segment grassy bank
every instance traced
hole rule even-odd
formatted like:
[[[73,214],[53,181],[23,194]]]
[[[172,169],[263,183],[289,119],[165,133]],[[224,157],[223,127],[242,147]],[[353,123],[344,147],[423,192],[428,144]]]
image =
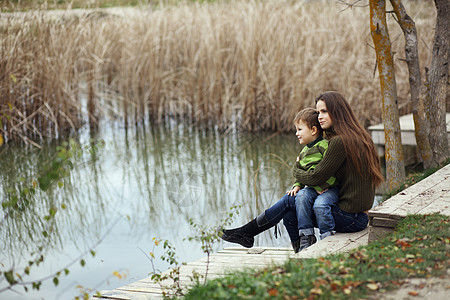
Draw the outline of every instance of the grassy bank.
[[[382,293],[394,288],[401,286],[406,278],[438,276],[445,275],[450,263],[449,249],[450,245],[450,217],[435,214],[426,216],[409,216],[400,222],[395,233],[358,249],[345,254],[332,255],[315,259],[289,260],[285,265],[256,271],[250,270],[207,282],[205,286],[197,286],[190,290],[185,299],[336,299],[359,299],[364,298],[376,291]],[[420,290],[416,294],[420,296]]]
[[[338,90],[348,98],[361,122],[366,125],[380,122],[380,103],[378,78],[374,76],[375,58],[368,26],[368,8],[347,9],[335,1],[326,2],[306,1],[270,1],[258,2],[236,1],[219,1],[212,3],[181,3],[176,6],[143,7],[121,14],[106,12],[66,13],[62,16],[53,13],[35,12],[2,15],[0,31],[0,133],[8,140],[38,140],[62,135],[76,130],[86,123],[96,126],[103,120],[110,118],[129,124],[141,124],[149,120],[156,123],[175,118],[190,124],[214,126],[222,129],[292,131],[292,120],[296,112],[303,107],[312,106],[314,97],[324,90]],[[406,2],[410,14],[416,21],[420,38],[420,56],[425,65],[430,61],[430,51],[425,48],[431,44],[434,24],[434,9],[428,2]],[[397,59],[399,103],[403,113],[410,111],[407,98],[409,89],[406,64]],[[403,37],[394,20],[390,20],[393,26],[391,34],[397,58],[403,58]]]

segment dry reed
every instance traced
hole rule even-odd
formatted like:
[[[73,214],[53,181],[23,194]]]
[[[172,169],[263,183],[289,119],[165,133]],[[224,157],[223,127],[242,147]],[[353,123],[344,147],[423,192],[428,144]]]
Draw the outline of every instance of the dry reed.
[[[336,90],[342,92],[351,103],[360,121],[367,125],[380,121],[380,99],[378,78],[375,72],[375,57],[369,30],[368,8],[348,9],[334,2],[304,1],[271,1],[265,2],[230,1],[207,4],[183,4],[153,9],[149,7],[131,10],[124,14],[107,12],[65,13],[63,17],[56,17],[50,13],[34,13],[3,15],[0,31],[0,133],[8,140],[36,141],[63,135],[68,131],[75,131],[86,122],[94,126],[107,117],[119,118],[126,124],[140,124],[149,121],[156,123],[172,118],[196,125],[215,126],[219,129],[288,131],[292,129],[292,119],[299,109],[313,105],[314,97],[324,90]],[[416,22],[420,38],[420,55],[423,67],[429,64],[435,16],[432,2],[406,2],[408,10]],[[403,57],[403,38],[397,24],[391,19],[391,39],[394,43],[400,107],[403,113],[409,112],[408,97],[409,90],[406,64],[398,59]]]

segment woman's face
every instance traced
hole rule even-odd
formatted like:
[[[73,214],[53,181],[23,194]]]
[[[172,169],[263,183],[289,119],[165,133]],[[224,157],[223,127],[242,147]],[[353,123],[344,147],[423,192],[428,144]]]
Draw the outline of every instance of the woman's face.
[[[319,113],[318,120],[322,128],[322,129],[326,130],[332,127],[333,125],[332,119],[331,118],[326,107],[326,105],[324,101],[323,100],[319,100],[316,105],[316,108]]]

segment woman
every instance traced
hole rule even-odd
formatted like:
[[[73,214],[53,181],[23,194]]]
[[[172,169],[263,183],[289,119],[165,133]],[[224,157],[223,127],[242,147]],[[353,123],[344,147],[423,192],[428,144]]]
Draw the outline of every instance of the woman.
[[[336,92],[323,92],[316,100],[316,108],[319,114],[318,118],[320,125],[325,132],[326,137],[329,141],[328,149],[323,159],[313,170],[305,171],[301,170],[297,162],[294,166],[293,174],[297,181],[309,186],[316,186],[322,184],[333,175],[339,183],[339,202],[331,207],[336,232],[356,232],[366,228],[368,221],[367,211],[374,205],[375,188],[383,182],[379,159],[372,140],[366,130],[360,125],[348,103],[343,96]],[[286,194],[279,201],[256,218],[243,226],[235,229],[223,230],[222,239],[229,242],[236,243],[248,248],[253,246],[255,236],[275,225],[282,219],[290,237],[295,253],[315,243],[315,236],[299,236],[298,229],[297,213],[299,213],[298,218],[313,218],[312,203],[296,203],[294,196]]]

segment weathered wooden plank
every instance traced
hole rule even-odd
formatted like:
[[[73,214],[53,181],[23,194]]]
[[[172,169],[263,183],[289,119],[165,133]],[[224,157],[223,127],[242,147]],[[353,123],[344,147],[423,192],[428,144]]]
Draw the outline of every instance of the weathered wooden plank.
[[[434,202],[418,211],[418,214],[426,214],[439,213],[443,215],[450,216],[450,193],[448,193],[436,199]]]
[[[128,291],[113,290],[111,291],[101,291],[102,299],[126,300],[143,300],[156,299],[160,299],[163,297],[159,295],[151,293],[147,293]]]
[[[395,216],[404,217],[408,215],[415,214],[419,214],[421,210],[430,205],[434,202],[440,197],[446,193],[441,190],[437,189],[438,190],[431,190],[431,189],[421,194],[420,194],[412,200],[407,202],[401,207],[397,208],[394,212]],[[439,202],[436,203],[439,205]]]
[[[315,258],[320,256],[324,256],[329,254],[349,251],[360,246],[368,243],[368,227],[362,231],[353,233],[338,233],[335,235],[326,238],[304,250],[296,254],[295,258]]]
[[[155,287],[143,285],[126,285],[128,286],[123,286],[116,289],[118,291],[140,292],[147,293],[162,294],[162,290],[161,287]]]
[[[265,249],[262,251],[258,253],[253,253],[249,251],[253,248],[249,248],[247,252],[245,251],[224,250],[222,250],[214,254],[238,255],[256,255],[254,256],[261,255],[269,254],[271,255],[275,254],[280,255],[288,255],[292,253],[292,249],[290,248],[286,248],[286,250],[281,250],[275,249],[273,250],[269,249]]]
[[[146,287],[150,289],[154,289],[158,290],[160,289],[160,285],[149,278],[149,280],[145,282],[146,281],[139,281],[127,284],[127,285],[120,287],[121,289],[125,288]],[[185,276],[181,275],[180,278],[180,282],[184,284],[189,284],[192,282],[188,276]],[[169,278],[161,282],[161,285],[166,286],[171,285],[174,283],[174,279]]]
[[[121,287],[120,287],[115,290],[119,291],[123,291],[134,292],[138,293],[139,292],[143,293],[160,294],[163,292],[161,288],[156,289],[152,287],[150,287],[143,285],[132,285],[128,286],[129,285]],[[185,290],[187,290],[189,286],[190,286],[194,285],[191,283],[182,283],[184,284],[180,284],[181,288]],[[169,287],[169,285],[165,285],[164,287]]]
[[[394,228],[397,224],[399,220],[397,219],[388,218],[374,217],[370,217],[369,220],[369,225],[373,227],[381,227]]]
[[[397,205],[398,201],[397,197],[395,205],[391,206],[392,202],[389,202],[390,198],[380,205],[380,208],[375,208],[369,211],[369,217],[376,217],[397,219],[401,219],[411,214],[417,214],[423,209],[430,205],[434,202],[440,197],[444,195],[449,192],[445,188],[449,183],[442,181],[431,188],[427,189],[413,198],[406,200],[402,201],[401,205]],[[435,205],[440,205],[439,201]]]
[[[195,265],[191,263],[188,263],[190,264],[185,265],[180,268],[180,276],[188,276],[192,275],[192,271],[194,270],[200,273],[200,274],[204,274],[205,273],[207,268],[206,264],[197,264]],[[221,275],[225,273],[225,269],[221,266],[221,269],[214,267],[214,264],[210,264],[208,268],[208,273],[215,275],[213,274]],[[142,279],[138,282],[146,283],[147,282],[152,282],[151,276],[146,278]],[[166,275],[168,274],[170,270],[167,271],[163,273],[162,274],[162,275]]]
[[[228,268],[213,266],[208,270],[208,278],[215,278],[224,276],[235,271],[239,271],[244,269],[247,268],[252,268],[247,266],[243,266],[227,267]],[[188,276],[192,275],[192,271],[196,271],[203,275],[207,274],[206,273],[206,269],[203,269],[202,273],[196,266],[195,266],[188,266],[188,268],[184,271],[186,272],[186,276]]]
[[[400,219],[409,214],[414,214],[421,210],[422,208],[427,206],[440,196],[448,192],[450,179],[450,165],[447,165],[439,170],[435,173],[416,184],[415,184],[387,200],[380,205],[374,208],[369,211],[369,216],[388,217],[396,219]]]
[[[270,258],[279,259],[287,259],[290,257],[286,255],[279,255],[261,254],[257,255],[251,254],[231,255],[215,254],[210,256],[209,260],[210,262],[219,261],[227,261],[248,260],[257,260]],[[196,262],[206,262],[208,258],[202,258],[195,261]]]
[[[447,165],[427,178],[397,194],[384,202],[379,206],[369,211],[370,224],[369,237],[369,242],[385,236],[389,233],[393,232],[397,222],[410,214],[429,214],[437,212],[446,215],[450,215],[450,165]]]
[[[261,249],[261,247],[248,248],[240,247],[227,247],[220,251],[232,251],[243,252],[247,252],[251,249]],[[282,251],[280,252],[286,251],[290,251],[290,248],[284,247],[274,247],[264,246],[262,249],[265,251]]]
[[[384,227],[378,227],[370,226],[369,230],[369,234],[368,241],[369,243],[375,240],[385,237],[386,235],[391,233],[394,232],[394,228]]]
[[[270,255],[272,254],[263,254],[259,256],[252,256],[254,257],[243,255],[236,255],[220,254],[216,254],[214,258],[215,260],[219,260],[224,259],[230,261],[241,259],[259,259],[263,258],[264,259],[269,257],[277,260],[280,259],[284,259],[286,260],[294,256],[294,252],[292,251],[293,252],[289,255],[281,254],[283,255],[276,254]],[[206,260],[207,259],[203,260],[206,261]]]
[[[193,267],[188,267],[187,269],[183,271],[184,272],[180,274],[180,282],[184,284],[189,285],[193,282],[190,276],[192,276],[192,271],[199,271],[197,268]],[[154,282],[148,276],[148,278],[130,284],[124,287],[131,286],[146,286],[150,288],[154,288],[156,289],[160,288],[159,284]],[[225,275],[226,274],[222,268],[219,272],[214,273],[208,272],[207,278],[209,279],[221,277]],[[169,279],[168,279],[164,281],[163,280],[162,285],[167,286],[173,284],[173,280]],[[204,279],[200,278],[200,282]],[[205,273],[206,272],[201,273],[204,275]]]
[[[228,256],[230,255],[216,254],[218,255],[211,256],[209,261],[211,265],[211,263],[222,262],[227,263],[234,262],[238,262],[242,261],[252,263],[250,262],[257,261],[264,261],[264,262],[273,260],[274,261],[287,260],[291,256],[281,255],[242,255]],[[207,260],[208,259],[204,258],[193,262],[191,263],[207,263]]]
[[[211,265],[210,268],[216,267],[223,268],[230,268],[230,266],[239,265],[243,267],[257,267],[262,266],[262,267],[270,265],[281,264],[285,262],[287,260],[277,260],[279,261],[273,260],[257,260],[248,262],[244,261],[240,260],[242,261],[222,262],[217,262]],[[193,263],[188,265],[193,266],[195,266],[200,267],[206,265],[204,264],[198,263]]]
[[[294,252],[290,249],[289,251],[282,251],[268,250],[257,254],[253,253],[240,252],[230,251],[222,251],[215,253],[214,252],[214,256],[218,255],[221,256],[240,257],[258,257],[270,255],[271,256],[273,255],[283,257],[287,257]]]

